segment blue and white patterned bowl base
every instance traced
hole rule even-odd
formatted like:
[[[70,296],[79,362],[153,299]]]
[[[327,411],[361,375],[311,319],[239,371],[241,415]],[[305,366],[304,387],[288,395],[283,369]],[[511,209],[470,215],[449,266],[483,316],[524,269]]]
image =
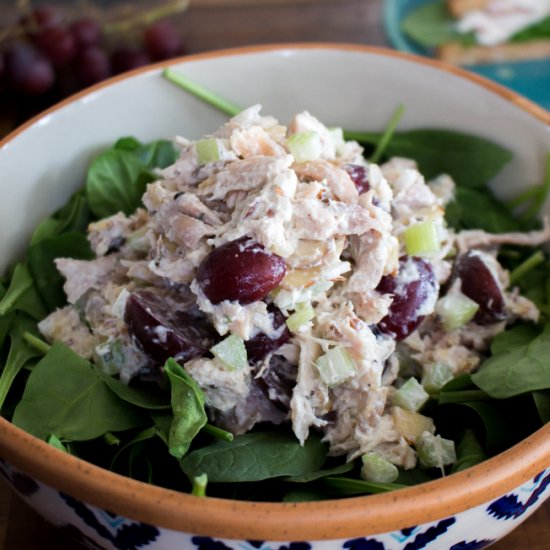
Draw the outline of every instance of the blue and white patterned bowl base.
[[[354,550],[475,550],[487,547],[514,529],[538,508],[550,494],[550,467],[525,484],[497,499],[444,519],[398,531],[357,538],[328,541],[296,541],[292,542],[242,541],[219,539],[160,528],[124,518],[87,504],[35,480],[5,462],[0,461],[0,471],[18,494],[35,510],[47,520],[87,547],[96,550],[100,549],[135,550],[141,549],[154,550],[194,549],[201,550],[317,550],[347,549]]]

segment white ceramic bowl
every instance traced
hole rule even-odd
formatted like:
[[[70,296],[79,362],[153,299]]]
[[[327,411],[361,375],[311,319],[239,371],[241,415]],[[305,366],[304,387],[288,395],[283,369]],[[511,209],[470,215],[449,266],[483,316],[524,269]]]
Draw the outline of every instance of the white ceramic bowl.
[[[136,482],[105,471],[59,451],[0,420],[0,468],[16,490],[46,518],[93,548],[247,548],[294,549],[319,548],[408,549],[479,549],[504,536],[541,504],[550,492],[550,430],[547,426],[514,448],[474,468],[434,482],[388,494],[317,503],[267,504],[201,499]],[[428,126],[461,130],[490,138],[514,151],[514,159],[493,183],[498,194],[504,198],[543,178],[545,157],[550,149],[550,114],[511,92],[471,74],[427,60],[362,46],[305,44],[238,49],[187,57],[169,63],[191,78],[240,105],[263,104],[263,112],[284,121],[305,108],[328,125],[374,130],[383,129],[398,104],[406,106],[400,129]],[[22,127],[0,143],[0,165],[4,194],[1,204],[0,266],[2,271],[24,250],[33,227],[83,184],[85,169],[94,154],[120,137],[131,134],[144,141],[180,134],[194,139],[217,128],[227,117],[161,78],[162,64],[124,75],[73,97]]]

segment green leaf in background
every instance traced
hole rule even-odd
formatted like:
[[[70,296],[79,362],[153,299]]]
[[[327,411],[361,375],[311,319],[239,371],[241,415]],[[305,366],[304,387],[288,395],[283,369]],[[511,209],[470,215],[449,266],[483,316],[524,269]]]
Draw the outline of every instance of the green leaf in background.
[[[9,333],[10,343],[10,349],[0,377],[0,410],[3,406],[9,391],[16,377],[30,360],[41,355],[35,348],[29,345],[23,336],[25,332],[36,333],[36,322],[24,314],[18,313]]]
[[[130,216],[141,204],[141,199],[147,183],[155,180],[155,176],[146,170],[146,166],[136,155],[134,151],[111,149],[100,154],[92,163],[88,171],[86,186],[87,199],[94,215],[99,218],[105,218],[120,212]]]
[[[16,309],[14,306],[27,290],[29,290],[33,285],[33,279],[26,263],[18,263],[15,267],[8,287],[0,301],[0,317]]]
[[[297,476],[292,476],[284,478],[284,481],[295,483],[307,483],[329,476],[334,476],[350,472],[354,467],[354,462],[348,462],[332,468],[331,468],[308,473],[308,474]]]
[[[138,409],[119,399],[102,380],[90,363],[62,344],[56,343],[31,372],[21,400],[15,409],[13,423],[28,432],[43,440],[53,433],[62,440],[75,441],[85,441],[100,437],[109,432],[115,432],[143,426],[147,419]]]
[[[459,472],[482,462],[488,458],[477,439],[473,430],[467,429],[456,446],[457,462],[451,466],[451,473]]]
[[[87,260],[91,260],[94,256],[89,243],[85,235],[81,233],[65,233],[44,239],[29,247],[27,254],[29,269],[32,275],[37,289],[43,301],[50,311],[63,306],[67,302],[63,287],[65,280],[58,270],[54,262],[55,258],[71,258]]]
[[[141,146],[134,151],[135,155],[141,160],[146,167],[151,168],[164,168],[171,165],[176,161],[178,154],[172,142],[167,140],[160,140],[147,144]]]
[[[285,476],[303,476],[319,470],[326,458],[326,448],[317,437],[311,435],[302,447],[293,434],[281,432],[255,432],[236,437],[232,443],[219,440],[208,446],[195,450],[185,457],[180,463],[183,470],[190,480],[203,473],[207,474],[210,483],[241,482],[250,482]]]
[[[541,333],[540,327],[532,324],[520,324],[522,325],[517,325],[500,333],[492,340],[490,348],[492,355],[503,354],[510,352],[519,347],[528,345],[532,341]]]
[[[322,479],[323,486],[327,487],[330,492],[333,496],[349,496],[363,494],[375,494],[387,492],[400,489],[407,487],[407,485],[403,485],[396,483],[387,483],[371,482],[358,479],[339,477],[327,477]]]
[[[132,152],[138,150],[143,144],[133,136],[127,136],[121,138],[116,141],[112,148],[112,149],[124,151],[128,151]]]
[[[544,19],[518,32],[510,38],[510,42],[526,42],[534,40],[546,40],[550,39],[550,15]]]
[[[151,439],[158,435],[158,429],[154,426],[145,429],[139,432],[122,446],[120,448],[114,456],[112,460],[110,465],[110,469],[113,470],[118,460],[126,450],[135,445]]]
[[[497,343],[497,350],[500,345],[500,352],[496,353],[482,364],[478,372],[472,374],[472,381],[481,389],[491,396],[497,399],[503,399],[536,390],[543,390],[550,389],[550,325],[547,325],[541,334],[529,342],[520,341],[519,345],[513,347],[507,347],[502,351],[503,345]]]
[[[455,27],[456,22],[450,13],[445,2],[440,0],[424,4],[410,12],[402,22],[401,27],[402,31],[413,40],[419,44],[428,48],[436,47],[449,42],[456,41],[460,36]]]
[[[207,422],[207,417],[204,406],[205,402],[204,394],[198,385],[175,360],[169,359],[164,366],[164,370],[170,382],[171,390],[171,402],[173,413],[173,419],[170,427],[168,441],[170,454],[179,459],[186,454],[192,441]]]

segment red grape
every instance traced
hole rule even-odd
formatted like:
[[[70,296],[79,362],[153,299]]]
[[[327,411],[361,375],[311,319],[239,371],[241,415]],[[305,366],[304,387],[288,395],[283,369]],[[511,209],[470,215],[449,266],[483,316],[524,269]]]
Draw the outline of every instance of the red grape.
[[[131,294],[126,303],[124,319],[128,327],[129,332],[148,356],[161,365],[171,356],[182,363],[196,357],[202,356],[215,343],[216,333],[204,315],[199,310],[173,310],[158,296],[147,290],[142,290]]]
[[[273,329],[277,332],[277,336],[272,338],[263,333],[258,334],[249,340],[245,342],[248,360],[252,364],[262,360],[270,353],[276,350],[284,344],[290,339],[291,334],[286,324],[286,318],[279,309],[274,306],[269,306],[269,310],[272,316]]]
[[[414,331],[421,323],[424,318],[420,313],[427,302],[438,293],[438,284],[431,265],[420,258],[403,256],[399,260],[399,271],[396,277],[388,275],[382,278],[377,288],[380,292],[394,295],[393,301],[386,316],[376,325],[381,332],[392,335],[396,340],[402,340]],[[417,277],[410,277],[411,268],[416,269]]]
[[[149,64],[151,60],[150,56],[145,52],[132,48],[123,46],[116,49],[112,54],[111,59],[114,73],[119,73],[127,71]]]
[[[74,21],[70,26],[70,31],[77,45],[81,48],[85,48],[91,46],[96,46],[100,44],[102,36],[102,29],[100,23],[96,20],[92,18],[84,18]]]
[[[342,166],[342,167],[348,174],[354,183],[360,195],[361,194],[367,192],[370,188],[365,167],[361,165],[353,164],[349,163]]]
[[[103,49],[96,47],[89,47],[81,52],[76,61],[76,69],[80,82],[85,86],[93,84],[105,79],[111,75],[111,66],[109,58],[107,54]]]
[[[286,265],[283,258],[266,250],[261,244],[246,237],[226,243],[215,249],[207,256],[198,269],[196,278],[202,291],[212,303],[216,304],[225,300],[236,301],[244,305],[261,300],[279,284],[286,272]]]
[[[20,42],[12,45],[5,53],[6,71],[9,85],[16,91],[26,95],[34,96],[43,94],[49,90],[54,83],[55,75],[53,67],[50,61],[34,47],[28,44]]]
[[[461,289],[462,293],[478,304],[479,308],[473,320],[479,324],[488,324],[498,322],[506,319],[506,309],[504,297],[499,282],[482,256],[474,251],[470,251],[465,254],[461,255],[456,259],[454,269],[453,278],[459,277],[461,280]]]
[[[35,38],[35,43],[40,50],[45,53],[48,58],[57,66],[61,66],[66,64],[72,60],[75,56],[77,51],[75,41],[71,33],[62,27],[51,27],[39,32]]]
[[[162,20],[151,24],[144,30],[144,41],[147,49],[153,58],[159,60],[166,59],[180,55],[183,51],[183,46],[181,38],[177,30],[172,23],[166,20]]]

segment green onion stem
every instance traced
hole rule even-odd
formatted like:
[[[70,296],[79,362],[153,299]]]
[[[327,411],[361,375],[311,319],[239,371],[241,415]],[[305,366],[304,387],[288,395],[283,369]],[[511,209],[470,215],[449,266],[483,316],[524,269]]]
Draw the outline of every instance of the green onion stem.
[[[48,353],[51,348],[49,344],[45,342],[41,339],[26,331],[23,335],[24,340],[30,345],[38,351],[45,355]]]
[[[536,197],[540,191],[539,186],[535,186],[527,189],[509,201],[506,202],[506,206],[511,210],[513,210],[518,207],[522,205]]]
[[[400,105],[394,112],[386,129],[376,147],[370,159],[370,161],[374,163],[378,163],[381,158],[391,139],[404,113],[405,109],[403,105]]]
[[[208,481],[207,474],[203,473],[203,474],[194,477],[192,486],[192,490],[191,494],[195,496],[204,497],[206,496],[206,489]]]
[[[201,430],[218,439],[229,442],[233,441],[234,437],[232,433],[217,427],[210,424],[206,424]]]
[[[219,110],[230,116],[234,116],[243,110],[241,107],[229,101],[215,93],[194,82],[182,74],[169,68],[163,72],[163,75],[166,79],[187,91],[196,97],[213,106]]]
[[[545,257],[543,252],[540,250],[533,254],[513,270],[510,275],[510,283],[511,285],[516,283],[530,271],[538,266],[545,261]]]

